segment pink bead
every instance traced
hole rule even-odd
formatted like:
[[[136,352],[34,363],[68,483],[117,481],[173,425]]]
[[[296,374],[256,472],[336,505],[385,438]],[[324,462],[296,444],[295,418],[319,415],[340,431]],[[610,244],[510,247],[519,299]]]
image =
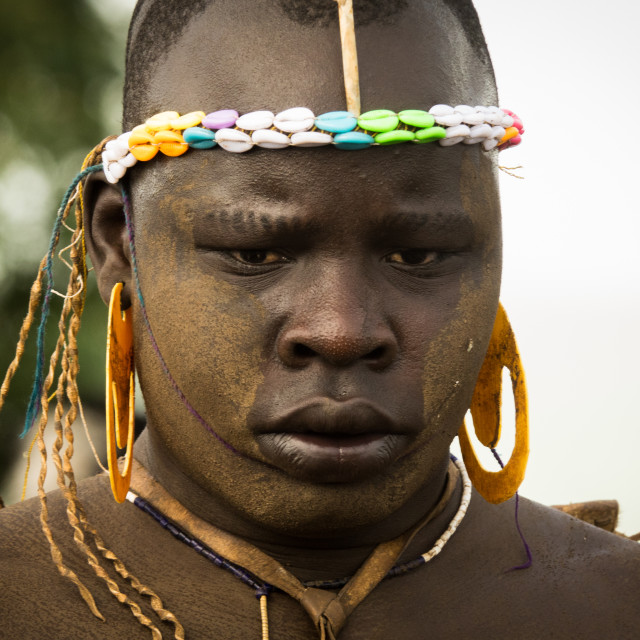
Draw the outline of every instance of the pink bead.
[[[522,139],[520,135],[513,137],[506,142],[497,148],[501,151],[518,145],[521,143]]]

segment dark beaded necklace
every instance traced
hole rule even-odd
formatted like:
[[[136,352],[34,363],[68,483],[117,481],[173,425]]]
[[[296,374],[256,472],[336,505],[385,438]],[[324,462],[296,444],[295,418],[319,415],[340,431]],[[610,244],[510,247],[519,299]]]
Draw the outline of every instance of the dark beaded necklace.
[[[255,590],[255,595],[259,598],[270,593],[275,589],[272,585],[261,581],[244,568],[227,560],[206,545],[183,530],[147,501],[130,491],[127,495],[127,499],[156,520],[161,526],[167,530],[179,541],[189,546],[217,566],[228,571],[241,581]],[[391,568],[384,577],[384,580],[405,574],[421,566],[433,557],[428,552],[414,559]],[[340,589],[348,583],[351,576],[331,580],[303,581],[303,586],[308,588],[331,589]],[[453,521],[458,521],[462,519],[468,503],[468,497],[463,496],[461,507]],[[457,462],[453,455],[452,461]],[[434,549],[438,548],[439,540]]]
[[[269,634],[267,607],[268,596],[275,591],[286,593],[300,603],[310,616],[322,639],[334,640],[350,614],[380,581],[401,575],[418,568],[438,555],[455,531],[466,513],[471,495],[471,483],[461,462],[452,456],[447,482],[439,502],[416,526],[395,539],[379,544],[354,576],[328,580],[302,582],[269,556],[247,542],[198,519],[194,516],[185,515],[184,509],[151,478],[139,463],[134,473],[135,487],[144,497],[132,491],[127,492],[127,500],[149,515],[175,538],[193,549],[215,565],[228,571],[235,577],[253,589],[260,606],[263,640],[268,640]],[[459,508],[446,530],[430,550],[409,562],[392,565],[415,534],[444,509],[455,489],[458,476],[462,479],[462,493]],[[243,557],[252,570],[245,569]]]
[[[173,523],[144,499],[129,492],[127,497],[133,504],[152,517],[165,529],[171,533],[177,540],[189,546],[218,567],[227,570],[244,583],[255,590],[256,597],[269,594],[274,590],[273,586],[259,580],[245,569],[227,560],[198,540],[190,536],[182,529]],[[385,579],[402,575],[426,563],[422,555],[415,559],[395,566],[386,574]],[[302,583],[305,587],[325,589],[340,589],[349,581],[350,577],[337,578],[339,579],[316,581],[303,581]]]

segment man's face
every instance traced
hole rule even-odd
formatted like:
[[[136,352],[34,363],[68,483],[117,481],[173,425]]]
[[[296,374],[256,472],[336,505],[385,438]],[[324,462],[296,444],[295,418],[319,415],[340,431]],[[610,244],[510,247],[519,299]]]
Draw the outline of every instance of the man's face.
[[[501,266],[499,211],[492,160],[477,147],[404,146],[346,153],[332,148],[276,151],[257,149],[240,157],[220,150],[190,152],[180,159],[158,159],[138,171],[133,196],[141,285],[154,334],[170,372],[196,411],[230,448],[221,443],[186,408],[168,382],[136,312],[137,361],[153,437],[190,478],[249,517],[275,529],[298,532],[329,531],[363,526],[387,517],[441,471],[451,441],[467,409],[495,316]],[[152,101],[166,98],[172,80],[179,84],[181,58],[200,36],[188,31],[152,90]],[[426,108],[433,86],[396,106],[393,87],[382,84],[371,107]],[[230,106],[204,89],[190,108]],[[321,105],[328,98],[310,90],[301,106]],[[285,108],[298,105],[286,97],[267,100]],[[441,100],[450,99],[450,90],[442,83]]]

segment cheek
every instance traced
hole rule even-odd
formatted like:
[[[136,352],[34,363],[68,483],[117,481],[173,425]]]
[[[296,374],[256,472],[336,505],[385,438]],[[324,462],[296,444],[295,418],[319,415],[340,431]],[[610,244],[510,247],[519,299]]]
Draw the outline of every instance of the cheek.
[[[457,432],[469,405],[479,370],[481,366],[491,333],[498,302],[498,286],[489,284],[478,287],[474,281],[473,285],[462,283],[459,300],[447,323],[429,347],[424,360],[422,379],[424,422],[431,427],[427,431],[446,441],[447,445]],[[487,275],[486,280],[491,284],[495,279]]]
[[[465,273],[461,279],[457,299],[449,301],[451,312],[445,324],[429,347],[425,358],[422,376],[425,424],[432,425],[430,431],[449,442],[457,432],[471,401],[474,387],[487,348],[496,314],[499,296],[501,273],[501,237],[499,201],[491,165],[485,159],[465,154],[459,183],[462,207],[476,223],[484,246],[481,262]]]
[[[177,260],[166,259],[162,263],[145,261],[146,271],[141,277],[147,312],[158,347],[171,374],[191,405],[217,433],[235,447],[254,446],[245,434],[246,418],[253,405],[258,387],[263,380],[260,336],[264,333],[264,313],[260,304],[252,295],[201,272],[197,264],[185,264],[186,258],[180,255]],[[159,385],[155,379],[143,387],[155,397],[146,400],[166,408],[163,421],[167,420],[167,412],[175,418],[169,422],[176,423],[189,418],[188,410],[171,386],[152,347],[143,323],[139,322],[138,336],[144,346],[141,364],[145,373],[150,372],[155,378],[164,376],[165,380]],[[169,256],[173,253],[169,249],[158,255]],[[195,430],[206,431],[199,423]],[[144,283],[151,280],[151,285],[146,287]],[[150,358],[153,366],[146,366]]]

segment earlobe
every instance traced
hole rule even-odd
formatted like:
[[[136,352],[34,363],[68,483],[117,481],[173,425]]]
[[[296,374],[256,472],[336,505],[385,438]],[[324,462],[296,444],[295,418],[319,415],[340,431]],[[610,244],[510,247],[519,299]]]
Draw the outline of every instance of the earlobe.
[[[110,184],[101,172],[89,175],[83,190],[85,243],[94,268],[100,294],[103,300],[108,304],[113,286],[118,282],[123,282],[122,302],[123,308],[128,308],[131,303],[132,282],[129,243],[125,220],[122,194],[119,186]]]

